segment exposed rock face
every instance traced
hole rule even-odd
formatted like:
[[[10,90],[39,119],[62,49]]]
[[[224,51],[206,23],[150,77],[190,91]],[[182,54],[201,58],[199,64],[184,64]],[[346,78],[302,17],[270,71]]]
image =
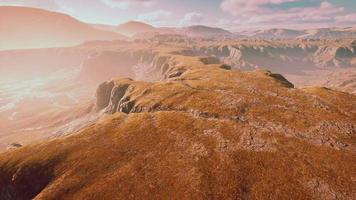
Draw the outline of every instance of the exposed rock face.
[[[284,77],[280,74],[276,74],[269,71],[268,71],[263,72],[267,75],[272,77],[279,81],[280,83],[289,88],[294,88],[294,85],[291,83]]]
[[[99,86],[96,92],[96,108],[97,110],[101,110],[105,108],[109,105],[111,96],[111,93],[114,86],[114,82],[110,81],[111,82],[105,82],[99,85]]]
[[[113,87],[111,94],[109,108],[105,111],[112,114],[119,111],[127,113],[129,112],[128,105],[128,100],[123,98],[125,95],[130,85],[128,84],[120,84]]]

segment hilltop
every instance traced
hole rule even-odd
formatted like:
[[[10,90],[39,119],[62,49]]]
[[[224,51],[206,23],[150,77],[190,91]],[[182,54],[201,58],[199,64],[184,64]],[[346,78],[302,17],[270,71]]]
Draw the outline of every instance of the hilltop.
[[[228,198],[275,199],[351,199],[355,196],[353,192],[354,168],[355,144],[356,96],[323,88],[295,89],[292,84],[281,75],[262,70],[251,72],[231,71],[229,66],[218,64],[210,64],[204,59],[171,53],[167,49],[159,53],[161,67],[157,69],[160,75],[154,82],[136,81],[129,79],[118,78],[103,83],[98,87],[96,99],[96,112],[103,110],[107,114],[99,120],[72,135],[20,148],[0,155],[0,191],[1,199],[120,199],[165,199],[174,197],[181,199],[224,199]]]
[[[148,24],[143,23],[143,22],[134,21],[130,21],[123,24],[120,24],[116,29],[116,31],[120,32],[120,33],[130,37],[134,36],[135,34],[151,32],[155,32],[156,30],[156,28]]]

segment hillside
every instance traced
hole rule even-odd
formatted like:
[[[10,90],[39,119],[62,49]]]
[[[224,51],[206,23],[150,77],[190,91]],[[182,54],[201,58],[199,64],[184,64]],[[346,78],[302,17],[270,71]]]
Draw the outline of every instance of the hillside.
[[[155,32],[156,30],[156,28],[148,24],[147,24],[140,22],[134,21],[130,21],[123,24],[120,24],[116,29],[116,31],[120,33],[129,37],[131,37],[137,34],[144,33]]]
[[[22,7],[0,6],[0,50],[13,49],[19,49],[42,48],[68,46],[72,46],[77,45],[86,41],[95,40],[122,40],[127,38],[117,33],[96,29],[89,25],[79,21],[70,16],[63,14],[39,9],[33,8]]]
[[[158,70],[161,74],[155,82],[136,81],[120,78],[105,82],[98,87],[96,99],[96,111],[103,109],[107,114],[95,123],[88,126],[72,135],[16,149],[0,155],[0,199],[147,199],[339,199],[353,199],[355,195],[353,186],[355,166],[355,147],[356,96],[323,88],[296,89],[283,76],[263,70],[250,72],[232,71],[227,65],[213,64],[205,59],[178,54],[161,49]]]

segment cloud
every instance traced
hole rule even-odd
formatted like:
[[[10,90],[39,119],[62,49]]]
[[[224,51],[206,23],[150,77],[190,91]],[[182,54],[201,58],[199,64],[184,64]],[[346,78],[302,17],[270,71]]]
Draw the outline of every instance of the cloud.
[[[268,26],[281,27],[292,26],[314,25],[333,26],[337,20],[352,20],[351,18],[355,15],[346,15],[344,7],[334,5],[327,1],[322,1],[318,6],[306,7],[294,7],[290,8],[274,7],[269,5],[279,5],[288,2],[296,2],[301,0],[254,0],[250,1],[234,0],[224,0],[221,5],[221,9],[231,14],[235,19],[231,22],[236,26],[257,26]]]
[[[168,11],[162,10],[158,10],[153,12],[141,14],[137,17],[137,20],[145,22],[156,25],[166,25],[167,23],[167,21],[169,21],[172,15],[172,13]]]
[[[180,22],[181,25],[192,25],[201,24],[204,18],[204,15],[202,13],[194,12],[189,12],[191,13],[186,13],[184,17]]]
[[[335,17],[335,21],[339,23],[356,23],[356,13],[352,13],[352,14],[343,15],[341,16],[337,16]]]
[[[19,6],[32,7],[39,8],[56,11],[61,11],[62,9],[61,7],[56,0],[0,0],[0,5]]]
[[[155,2],[155,0],[99,0],[103,3],[111,7],[111,8],[115,8],[126,9],[132,6],[145,6],[145,7],[153,5]]]
[[[301,0],[247,0],[224,0],[221,4],[221,6],[222,10],[226,11],[235,16],[251,12],[255,12],[256,14],[268,10],[267,5],[276,5],[289,2],[296,2]]]

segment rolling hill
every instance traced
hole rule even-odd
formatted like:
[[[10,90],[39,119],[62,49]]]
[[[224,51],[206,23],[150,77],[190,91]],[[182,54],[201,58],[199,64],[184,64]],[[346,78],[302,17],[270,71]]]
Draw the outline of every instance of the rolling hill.
[[[11,49],[19,49],[40,48],[57,47],[77,45],[86,41],[95,40],[122,40],[127,38],[117,33],[105,31],[93,28],[93,27],[85,23],[81,22],[70,16],[63,14],[40,9],[23,7],[4,6],[0,6],[0,50]]]
[[[136,21],[130,21],[120,25],[116,28],[116,31],[120,33],[129,37],[131,37],[137,34],[157,31],[157,29],[151,25]]]

